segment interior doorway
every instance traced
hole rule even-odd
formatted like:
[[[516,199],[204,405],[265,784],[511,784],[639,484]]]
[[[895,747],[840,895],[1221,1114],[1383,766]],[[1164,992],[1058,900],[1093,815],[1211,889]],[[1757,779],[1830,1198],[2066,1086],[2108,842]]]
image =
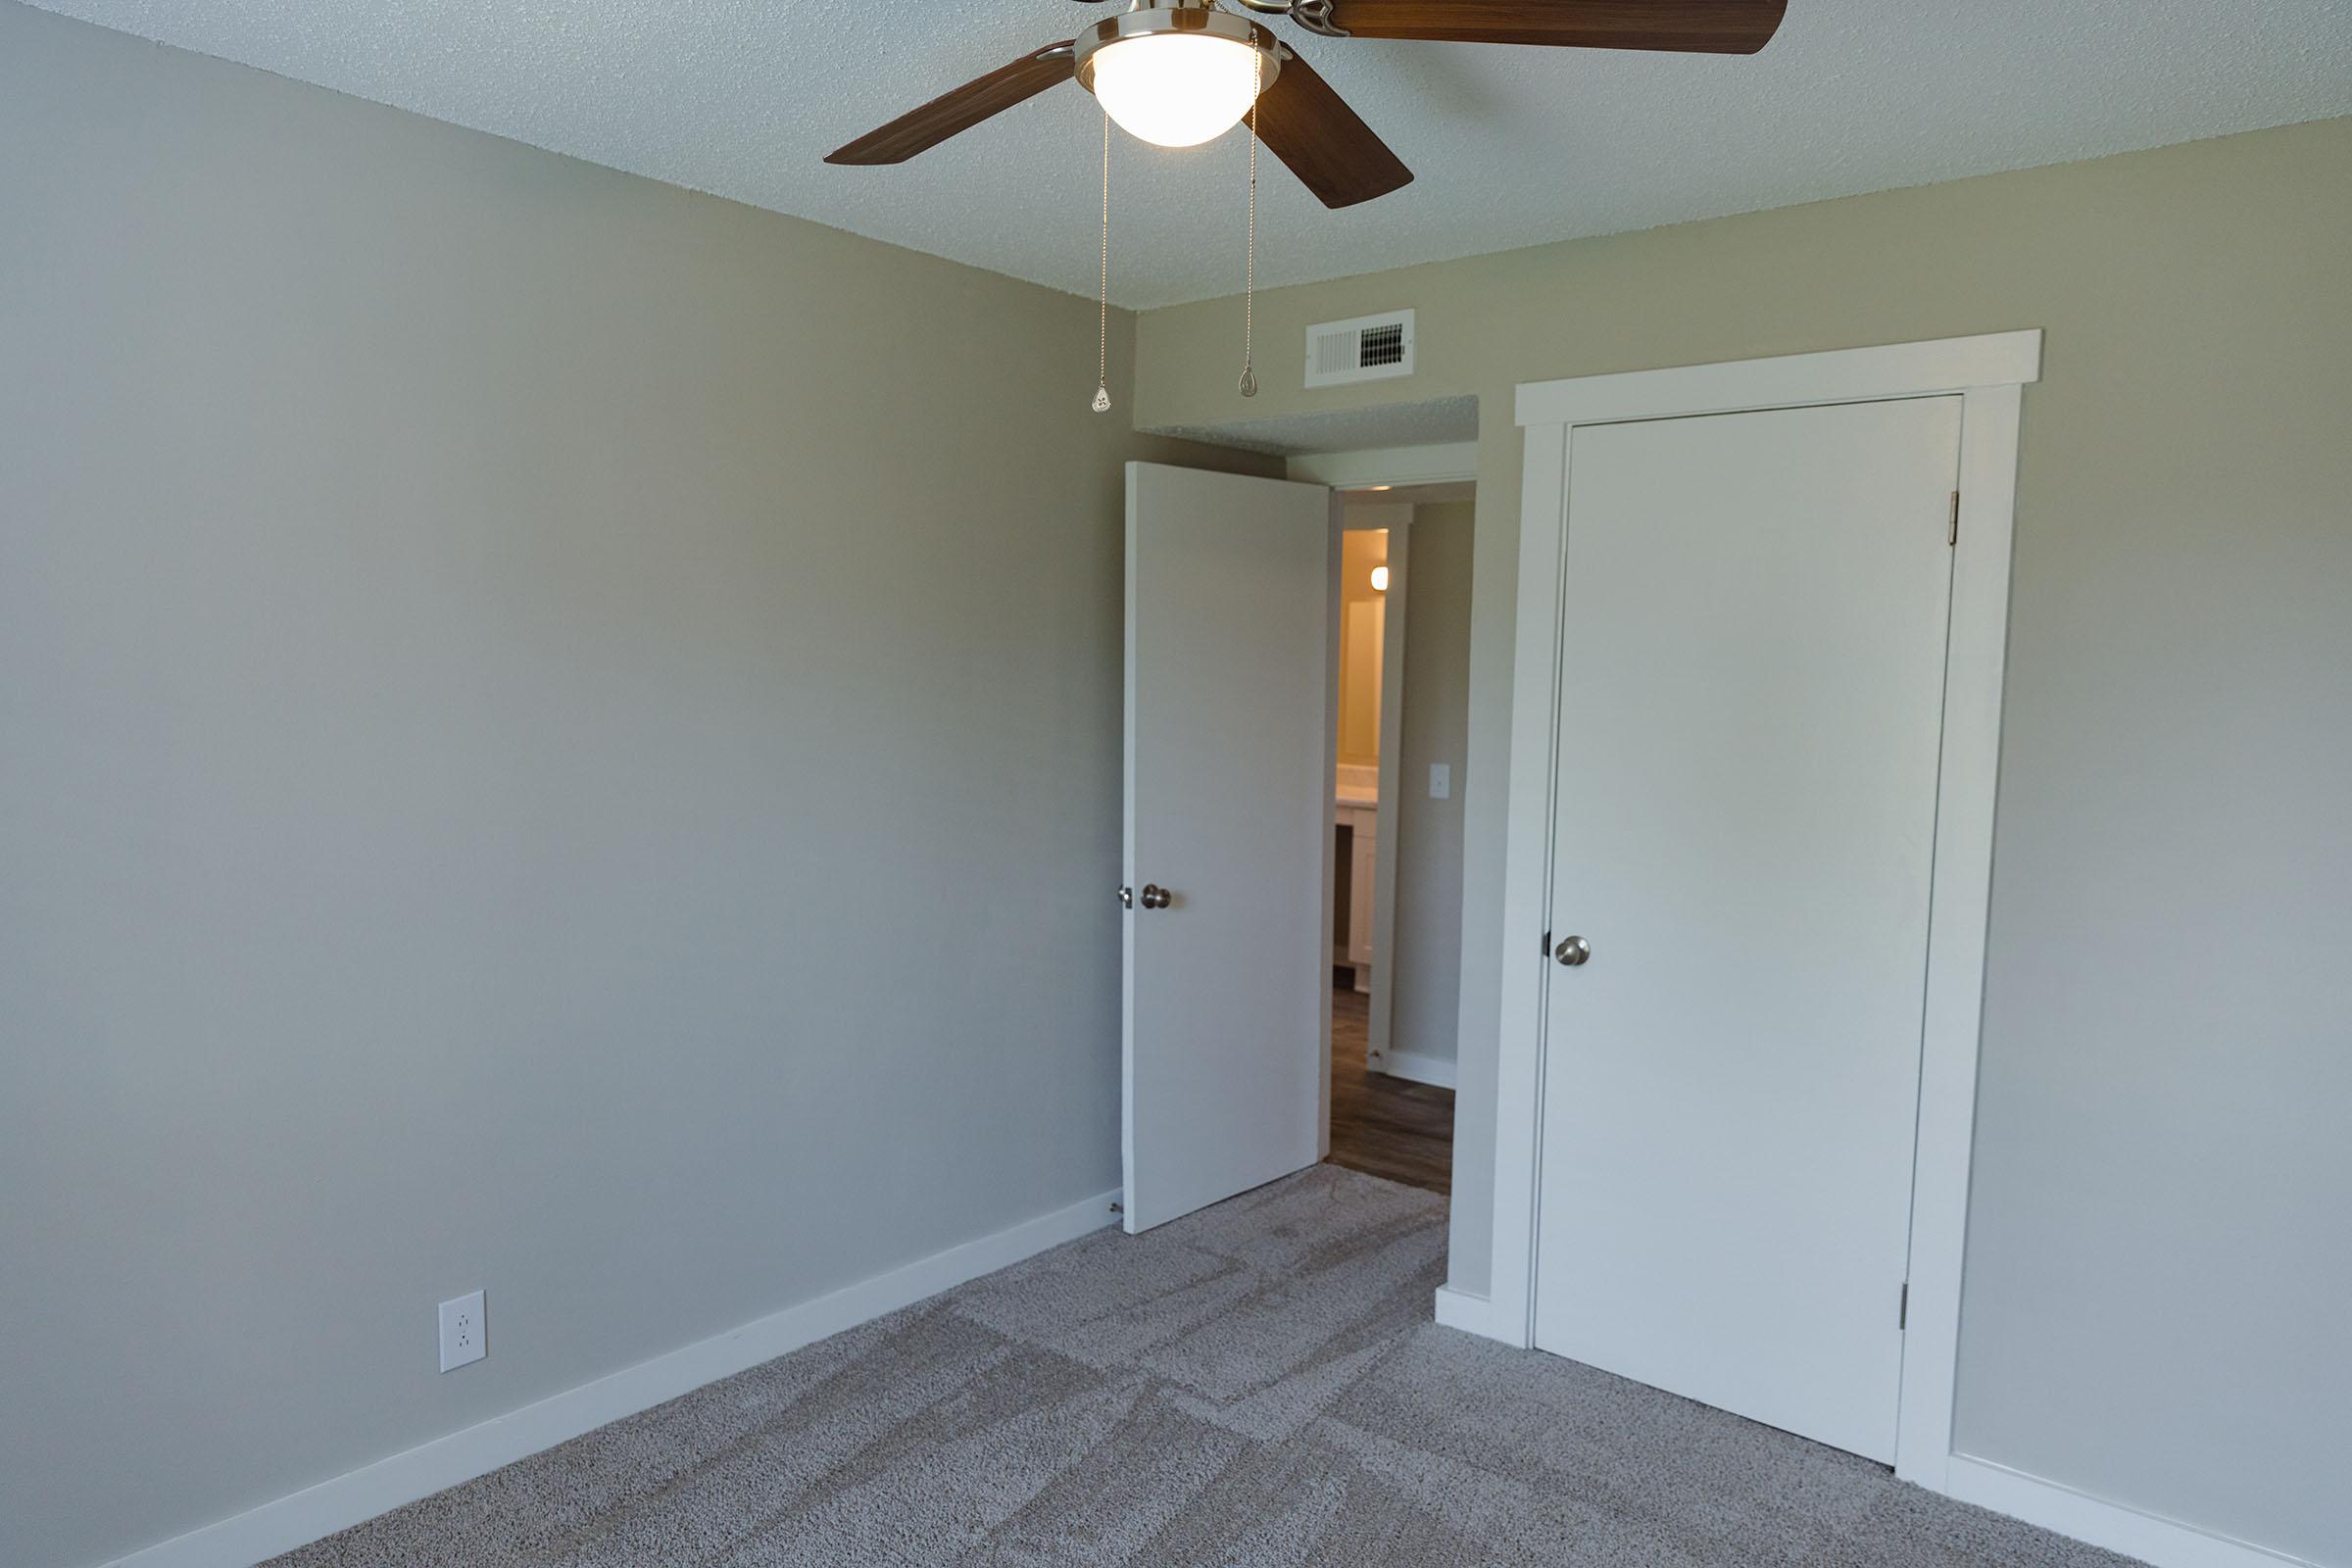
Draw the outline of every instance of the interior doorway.
[[[1468,602],[1473,491],[1467,483],[1404,486],[1385,483],[1339,489],[1340,572],[1333,608],[1337,645],[1332,824],[1334,844],[1329,1160],[1352,1169],[1443,1193],[1450,1191],[1460,915],[1459,774],[1466,746]]]
[[[1331,418],[1311,416],[1234,430],[1232,444],[1287,457],[1285,479],[1130,463],[1127,483],[1125,842],[1122,855],[1122,1225],[1139,1233],[1323,1159],[1449,1194],[1462,892],[1461,771],[1466,755],[1475,400],[1459,399],[1339,419],[1337,431],[1394,431],[1405,446],[1356,449],[1310,444]],[[1356,653],[1357,675],[1342,693],[1343,642]]]

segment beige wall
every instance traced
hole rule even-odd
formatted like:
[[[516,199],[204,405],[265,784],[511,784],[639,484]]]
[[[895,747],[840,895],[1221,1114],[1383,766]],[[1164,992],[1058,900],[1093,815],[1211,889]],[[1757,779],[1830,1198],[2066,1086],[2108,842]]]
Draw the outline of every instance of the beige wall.
[[[2352,121],[2333,121],[2103,160],[1370,275],[1258,296],[1260,341],[1297,344],[1306,323],[1410,305],[1419,312],[1417,376],[1309,397],[1271,350],[1250,417],[1471,393],[1481,400],[1453,1277],[1483,1290],[1489,1258],[1500,821],[1520,487],[1511,390],[1525,380],[2035,326],[2047,328],[2045,380],[2028,391],[1957,1437],[1964,1451],[2325,1562],[2352,1562],[2352,1503],[2339,1470],[2352,1446],[2352,1368],[2329,1327],[2352,1287],[2352,1151],[2342,1108],[2352,1102]],[[1224,345],[1238,300],[1147,312],[1140,325],[1139,421],[1197,426],[1240,416]]]
[[[1396,826],[1385,845],[1396,858],[1391,1050],[1451,1063],[1455,1054],[1458,1009],[1463,840],[1460,781],[1467,745],[1474,522],[1470,502],[1416,505],[1409,537],[1397,798],[1384,805]],[[1445,763],[1453,770],[1453,787],[1448,800],[1429,798],[1430,764]]]
[[[1118,463],[1180,455],[1086,415],[1095,315],[1087,303],[0,4],[0,1562],[91,1563],[1115,1183],[1119,600]],[[2352,1559],[2336,1456],[2352,1449],[2352,1374],[2327,1330],[2352,1284],[2347,1256],[2352,729],[2342,693],[2352,661],[2352,122],[2336,122],[2061,168],[1451,264],[1261,296],[1266,336],[1396,304],[1419,307],[1419,377],[1311,398],[1274,373],[1253,405],[1231,394],[1230,301],[1147,315],[1134,422],[1175,425],[1470,391],[1483,399],[1466,793],[1458,1280],[1485,1279],[1500,779],[1519,477],[1509,389],[1532,378],[2033,325],[2049,328],[2047,380],[2029,393],[1959,1433],[1971,1452],[2327,1562]],[[444,1379],[429,1359],[432,1301],[479,1284],[492,1292],[491,1360]],[[923,909],[972,910],[948,960],[920,940]]]
[[[95,1563],[1117,1184],[1122,459],[1214,462],[1093,415],[1097,310],[1086,302],[0,3],[0,1564],[51,1568]],[[434,1302],[486,1287],[491,1356],[447,1378],[435,1372]],[[1112,388],[1126,394],[1132,319],[1116,316]]]

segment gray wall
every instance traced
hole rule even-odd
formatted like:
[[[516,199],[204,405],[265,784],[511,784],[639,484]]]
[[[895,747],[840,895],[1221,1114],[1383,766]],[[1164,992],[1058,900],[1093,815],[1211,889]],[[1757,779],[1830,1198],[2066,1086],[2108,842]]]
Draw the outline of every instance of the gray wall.
[[[21,1568],[98,1562],[853,1281],[1116,1186],[1121,460],[1181,455],[1090,413],[1097,312],[1085,302],[0,3],[0,1561]],[[435,1373],[434,1302],[477,1285],[490,1292],[491,1357],[449,1377]],[[1113,389],[1125,393],[1132,319],[1117,318]]]
[[[1472,393],[1495,411],[1527,380],[2034,326],[2048,329],[2045,380],[2028,391],[1958,1414],[1962,1449],[2099,1494],[2328,1563],[2352,1563],[2352,1365],[2336,1327],[2352,1284],[2352,119],[2096,161],[1350,278],[1257,297],[1260,341],[1298,343],[1306,323],[1406,306],[1419,310],[1415,378],[1309,395],[1271,354],[1253,418]],[[1482,1292],[1489,1263],[1501,822],[1518,542],[1520,436],[1501,418],[1480,431],[1453,1280]],[[1229,299],[1146,313],[1139,327],[1139,420],[1173,427],[1230,416]]]
[[[1467,745],[1474,510],[1469,502],[1423,504],[1415,507],[1407,556],[1404,677],[1396,829],[1385,846],[1397,856],[1391,1050],[1449,1061],[1455,1058],[1462,898],[1462,783]],[[1443,802],[1429,798],[1429,768],[1436,761],[1452,768],[1453,793]]]

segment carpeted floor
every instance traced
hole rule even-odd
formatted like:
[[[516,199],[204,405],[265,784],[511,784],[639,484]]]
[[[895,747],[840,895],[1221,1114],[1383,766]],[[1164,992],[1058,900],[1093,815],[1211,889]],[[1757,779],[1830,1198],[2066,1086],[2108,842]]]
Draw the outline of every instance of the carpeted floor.
[[[1135,1239],[1106,1230],[275,1560],[281,1568],[584,1568],[899,1564],[1247,1568],[1566,1564],[1636,1568],[1763,1564],[2111,1568],[2124,1560],[1907,1487],[1864,1461],[1560,1359],[1506,1348],[1431,1324],[1431,1293],[1443,1276],[1444,1200],[1328,1164]]]

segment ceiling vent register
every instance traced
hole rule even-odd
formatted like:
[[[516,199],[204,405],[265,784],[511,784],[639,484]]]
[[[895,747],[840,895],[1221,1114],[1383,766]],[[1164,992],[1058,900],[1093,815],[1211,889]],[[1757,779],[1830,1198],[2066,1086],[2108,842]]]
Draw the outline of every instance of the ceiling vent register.
[[[1304,385],[1309,389],[1411,375],[1415,365],[1414,311],[1408,310],[1314,325],[1307,327]]]

